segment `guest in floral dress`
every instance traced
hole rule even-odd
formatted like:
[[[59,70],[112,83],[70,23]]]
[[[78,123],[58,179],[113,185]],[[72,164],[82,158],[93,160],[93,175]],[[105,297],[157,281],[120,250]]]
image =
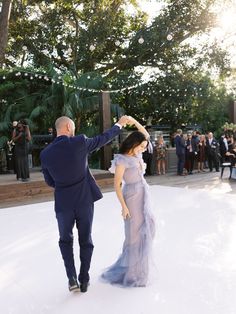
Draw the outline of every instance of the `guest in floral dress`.
[[[165,174],[166,159],[167,147],[165,142],[163,136],[160,136],[157,141],[156,146],[156,158],[157,174],[161,175],[160,174],[162,173]]]

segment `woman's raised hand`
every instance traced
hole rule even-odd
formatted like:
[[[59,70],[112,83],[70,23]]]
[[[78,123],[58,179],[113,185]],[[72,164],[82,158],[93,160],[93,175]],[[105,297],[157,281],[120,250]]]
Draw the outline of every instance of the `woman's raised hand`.
[[[129,125],[133,125],[137,122],[133,117],[129,116],[128,115],[128,120],[127,124]]]

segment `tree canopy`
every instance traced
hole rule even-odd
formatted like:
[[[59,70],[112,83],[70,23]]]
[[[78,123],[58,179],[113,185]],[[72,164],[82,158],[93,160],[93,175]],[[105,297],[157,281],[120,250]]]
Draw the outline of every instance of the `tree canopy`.
[[[216,17],[213,9],[218,0],[172,0],[160,1],[160,10],[156,17],[150,22],[146,13],[139,8],[138,1],[132,0],[103,0],[51,1],[13,0],[10,19],[8,44],[5,56],[5,65],[0,74],[1,87],[0,91],[2,114],[2,119],[9,122],[14,118],[24,113],[38,132],[51,123],[57,114],[65,113],[79,121],[84,114],[91,127],[91,116],[86,113],[97,112],[98,95],[96,91],[111,90],[112,102],[145,122],[151,115],[155,124],[169,124],[173,128],[183,124],[201,124],[204,130],[217,128],[227,120],[227,104],[230,98],[222,82],[230,73],[230,65],[227,53],[215,41],[209,40],[209,33],[216,23]],[[216,86],[211,72],[217,73],[220,85]],[[216,114],[219,122],[215,124]]]

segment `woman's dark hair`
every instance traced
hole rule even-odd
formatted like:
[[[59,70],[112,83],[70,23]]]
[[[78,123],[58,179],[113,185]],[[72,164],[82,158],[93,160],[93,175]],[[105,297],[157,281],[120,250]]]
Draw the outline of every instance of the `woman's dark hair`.
[[[138,131],[134,131],[122,142],[119,151],[119,153],[124,154],[128,153],[131,150],[140,145],[143,141],[147,141],[147,140],[144,134]]]

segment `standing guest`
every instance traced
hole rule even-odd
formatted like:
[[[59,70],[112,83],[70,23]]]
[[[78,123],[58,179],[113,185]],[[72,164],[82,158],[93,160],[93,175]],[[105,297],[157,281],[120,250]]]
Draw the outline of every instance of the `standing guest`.
[[[187,158],[187,152],[186,145],[188,137],[187,133],[183,133],[183,134],[182,136],[185,143],[185,159],[183,171],[184,175],[187,175],[188,174],[189,164],[189,160]]]
[[[200,135],[201,135],[199,131],[198,130],[194,130],[192,134],[192,139],[194,139],[197,145],[198,145],[198,144],[200,140]]]
[[[160,176],[162,170],[163,175],[164,173],[165,175],[165,169],[166,157],[167,147],[165,142],[163,136],[160,136],[157,141],[156,144],[155,149],[156,147],[156,154],[157,168],[157,172]]]
[[[148,187],[143,175],[145,170],[144,163],[142,157],[142,153],[147,147],[149,135],[143,126],[133,119],[129,121],[136,126],[138,130],[132,133],[125,139],[121,145],[119,154],[117,154],[112,162],[112,166],[109,170],[115,174],[114,183],[116,193],[122,208],[122,215],[124,220],[125,238],[122,252],[117,261],[102,274],[102,279],[110,283],[128,287],[142,287],[147,286],[149,274],[150,257],[152,242],[155,231],[155,225],[150,206]]]
[[[56,131],[51,127],[49,127],[48,130],[48,135],[46,144],[48,145],[49,144],[55,139],[56,135]]]
[[[187,134],[186,149],[186,159],[188,167],[187,170],[189,175],[190,173],[190,176],[193,172],[195,157],[197,154],[197,143],[195,139],[193,138],[191,133],[189,133]]]
[[[16,176],[17,180],[21,180],[20,179],[24,182],[28,181],[30,177],[29,172],[29,164],[28,157],[29,141],[31,140],[31,136],[29,127],[24,120],[18,122],[17,127],[17,128],[13,130],[13,135],[12,140],[14,141],[15,145],[14,151],[16,167]]]
[[[208,137],[206,141],[206,149],[208,161],[208,164],[210,172],[214,171],[213,170],[213,166],[216,170],[216,172],[219,172],[219,145],[217,141],[213,136],[213,134],[214,133],[210,132],[208,133]]]
[[[227,139],[226,134],[222,134],[219,141],[219,148],[221,159],[221,163],[225,162],[227,158],[226,153],[229,150],[228,143]]]
[[[176,150],[176,154],[178,159],[177,166],[177,175],[184,176],[183,171],[185,160],[185,150],[186,144],[185,146],[185,141],[183,138],[182,134],[182,130],[180,129],[179,128],[176,132],[175,141]]]
[[[54,132],[52,127],[49,127],[48,130],[48,135],[54,135]]]
[[[234,136],[232,133],[227,136],[227,142],[228,150],[229,152],[235,147],[235,143]]]
[[[151,142],[152,141],[149,141],[147,149],[143,152],[143,159],[146,164],[146,173],[144,174],[148,175],[152,175],[153,173],[152,169],[153,155],[153,146]],[[146,128],[147,132],[150,133],[147,131],[151,128],[147,127]]]
[[[88,288],[90,276],[89,275],[90,264],[93,251],[93,243],[91,235],[94,210],[94,202],[102,198],[102,194],[89,170],[88,163],[88,155],[92,152],[104,146],[120,133],[121,129],[129,120],[127,116],[123,116],[112,128],[99,135],[92,138],[87,138],[84,134],[75,136],[75,124],[70,118],[63,116],[56,120],[55,124],[57,136],[52,143],[45,147],[40,156],[41,160],[42,169],[46,183],[55,189],[55,209],[59,232],[59,245],[68,279],[69,291],[77,291],[86,292]],[[80,269],[78,277],[79,285],[77,279],[77,273],[74,262],[73,243],[73,228],[75,224],[77,228],[80,248]]]
[[[235,167],[236,161],[236,143],[233,143],[230,148],[230,151],[226,152],[226,156],[229,158],[229,162],[231,162],[231,164],[234,168]]]
[[[204,169],[204,164],[206,157],[206,139],[205,135],[201,135],[200,138],[200,140],[198,144],[198,152],[197,156],[198,166],[198,172],[202,171],[202,172],[206,171]]]

